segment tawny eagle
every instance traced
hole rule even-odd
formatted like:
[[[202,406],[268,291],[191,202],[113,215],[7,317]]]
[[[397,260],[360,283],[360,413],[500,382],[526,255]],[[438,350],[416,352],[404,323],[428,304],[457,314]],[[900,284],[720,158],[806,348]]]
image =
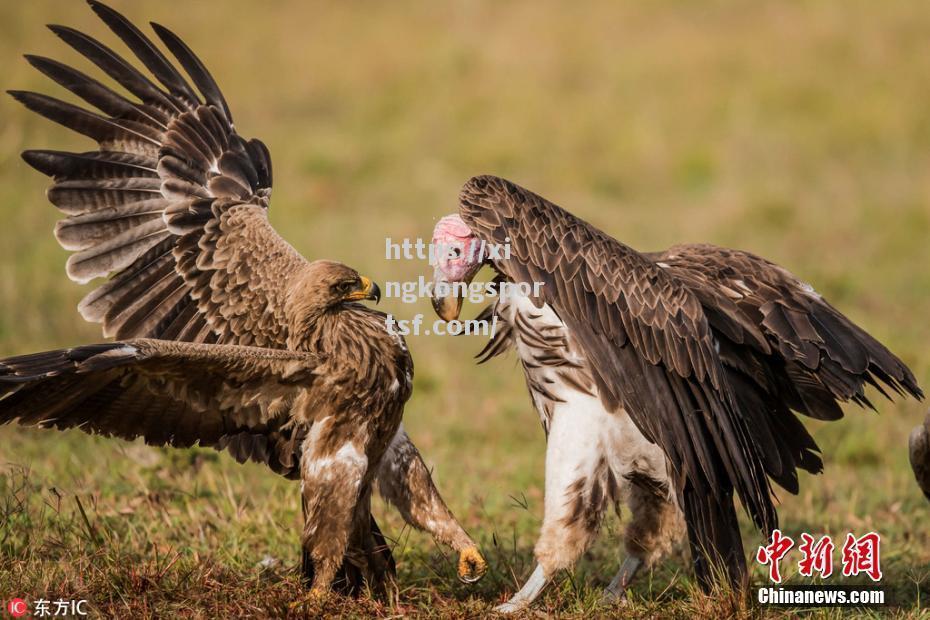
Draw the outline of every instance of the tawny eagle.
[[[305,525],[302,534],[304,574],[318,592],[328,590],[341,567],[344,587],[355,588],[365,579],[376,588],[393,568],[391,555],[369,511],[372,485],[413,524],[460,551],[460,577],[474,581],[484,569],[483,560],[432,484],[430,473],[400,424],[404,405],[411,393],[413,364],[403,339],[387,332],[384,315],[356,302],[380,297],[377,285],[343,264],[327,261],[308,262],[271,227],[267,215],[272,184],[271,162],[265,144],[238,136],[226,101],[205,66],[177,36],[159,24],[152,27],[188,77],[142,32],[112,9],[91,0],[91,8],[137,57],[157,83],[96,39],[65,26],[49,26],[53,32],[126,90],[125,95],[64,64],[40,56],[26,56],[31,65],[99,111],[93,111],[34,92],[11,92],[24,106],[97,142],[98,149],[82,153],[36,150],[23,152],[24,161],[54,179],[47,198],[65,214],[54,231],[63,248],[74,252],[67,262],[67,275],[79,282],[109,277],[82,300],[78,309],[86,320],[102,323],[104,335],[119,341],[0,360],[0,422],[82,429],[87,432],[179,447],[202,445],[226,450],[238,460],[264,463],[277,473],[301,481]]]
[[[626,559],[604,594],[620,597],[640,566],[654,563],[686,528],[698,581],[707,590],[720,578],[737,588],[745,584],[746,566],[733,499],[734,490],[756,525],[767,534],[778,525],[770,479],[791,493],[798,493],[798,468],[814,473],[823,470],[818,448],[794,412],[827,421],[842,418],[841,401],[871,406],[863,389],[868,383],[887,396],[881,385],[920,398],[922,394],[910,370],[885,347],[835,309],[812,288],[781,267],[749,253],[706,245],[680,245],[659,253],[639,253],[550,202],[506,180],[485,175],[471,179],[460,193],[459,214],[440,219],[434,232],[433,245],[456,250],[439,252],[434,274],[434,308],[447,321],[460,314],[462,283],[468,283],[485,262],[509,285],[486,311],[497,315],[500,328],[483,352],[485,360],[512,346],[521,360],[530,395],[547,434],[544,520],[535,551],[537,567],[524,587],[500,611],[513,611],[532,603],[557,570],[571,568],[593,539],[605,508],[625,499],[633,514],[625,535]]]

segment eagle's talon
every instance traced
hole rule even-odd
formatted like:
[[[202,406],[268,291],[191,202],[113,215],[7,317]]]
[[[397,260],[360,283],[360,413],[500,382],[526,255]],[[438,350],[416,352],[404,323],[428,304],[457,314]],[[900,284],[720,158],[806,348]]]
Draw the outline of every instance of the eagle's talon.
[[[314,606],[325,600],[331,592],[327,590],[313,588],[303,596],[289,604],[288,608],[292,611],[305,606]]]
[[[483,557],[476,547],[472,546],[461,551],[459,556],[458,571],[458,577],[461,582],[467,584],[472,584],[477,582],[483,577],[487,570],[487,564]]]

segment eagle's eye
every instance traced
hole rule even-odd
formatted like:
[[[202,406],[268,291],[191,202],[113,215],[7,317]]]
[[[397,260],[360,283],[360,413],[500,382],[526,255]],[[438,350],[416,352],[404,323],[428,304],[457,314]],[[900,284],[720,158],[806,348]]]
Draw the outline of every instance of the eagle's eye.
[[[349,293],[358,282],[354,281],[343,281],[335,284],[331,287],[334,293],[341,295],[345,295]]]
[[[456,259],[461,257],[462,253],[462,252],[461,248],[457,247],[453,247],[450,251],[450,255],[452,259]]]

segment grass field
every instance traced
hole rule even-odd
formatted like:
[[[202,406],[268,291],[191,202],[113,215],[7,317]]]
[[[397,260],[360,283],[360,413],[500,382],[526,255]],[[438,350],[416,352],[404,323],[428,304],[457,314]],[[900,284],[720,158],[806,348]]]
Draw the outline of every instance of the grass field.
[[[306,256],[339,259],[380,281],[414,279],[426,265],[384,260],[384,238],[428,237],[435,219],[453,211],[459,186],[472,174],[495,173],[534,189],[639,249],[658,249],[681,241],[706,241],[754,251],[788,267],[902,357],[925,387],[930,386],[930,87],[930,5],[910,1],[716,2],[587,3],[584,7],[530,2],[400,3],[113,1],[139,24],[153,19],[171,26],[201,56],[225,91],[241,134],[266,141],[275,159],[274,225]],[[483,345],[479,338],[418,337],[407,339],[418,368],[414,391],[404,424],[430,464],[448,503],[481,544],[492,568],[475,588],[456,582],[453,556],[426,536],[405,528],[397,513],[378,502],[375,514],[396,545],[398,587],[388,602],[330,601],[326,609],[294,604],[302,595],[296,573],[300,516],[297,487],[256,466],[241,466],[212,450],[171,451],[82,435],[0,427],[0,598],[84,598],[98,614],[116,617],[309,615],[479,617],[518,588],[532,569],[532,548],[542,515],[544,437],[513,356],[478,368],[470,359]],[[826,474],[803,477],[800,496],[781,495],[781,525],[789,535],[880,531],[885,585],[897,605],[881,612],[903,617],[924,615],[930,599],[930,507],[917,490],[907,465],[906,438],[924,410],[921,404],[877,401],[879,414],[851,409],[841,423],[810,425],[825,454]],[[87,289],[66,280],[65,257],[50,233],[58,214],[42,198],[47,179],[27,168],[17,154],[26,147],[89,149],[88,143],[1,98],[0,115],[0,355],[99,341],[99,327],[82,322],[74,307]],[[565,617],[608,614],[636,617],[722,615],[729,604],[695,596],[684,554],[675,555],[637,583],[626,608],[598,609],[596,595],[617,568],[621,522],[613,517],[576,572],[550,589],[537,609]],[[69,61],[78,59],[42,25],[60,22],[114,41],[83,2],[0,2],[0,86],[62,94],[19,58],[26,51]],[[413,306],[386,300],[385,309],[401,316],[432,313],[425,299]],[[761,541],[746,524],[747,552]],[[839,617],[837,610],[819,610],[813,617]],[[794,564],[788,583],[803,583]],[[775,614],[749,607],[742,615]],[[260,568],[268,556],[278,567]]]

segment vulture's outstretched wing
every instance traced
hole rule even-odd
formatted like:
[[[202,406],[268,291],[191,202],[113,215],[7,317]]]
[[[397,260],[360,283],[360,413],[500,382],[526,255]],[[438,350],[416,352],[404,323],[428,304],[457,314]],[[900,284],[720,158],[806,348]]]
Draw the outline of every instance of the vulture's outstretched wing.
[[[796,467],[816,473],[823,469],[818,447],[791,410],[822,420],[835,420],[844,416],[839,403],[851,401],[872,408],[864,390],[867,383],[887,398],[890,391],[920,398],[924,397],[911,371],[888,349],[830,305],[808,285],[783,268],[750,253],[703,244],[675,246],[663,252],[648,255],[661,268],[679,280],[699,298],[720,345],[720,354],[741,404],[741,409],[753,418],[748,427],[763,456],[767,473],[793,494],[798,491]]]
[[[681,281],[699,297],[713,329],[736,345],[747,345],[753,352],[766,356],[771,364],[777,359],[785,365],[784,373],[791,386],[782,384],[777,387],[792,387],[790,407],[804,414],[822,420],[838,420],[843,414],[838,402],[852,401],[862,406],[872,407],[863,389],[867,383],[888,397],[881,384],[900,394],[907,393],[920,399],[923,395],[914,376],[907,366],[884,346],[833,307],[808,285],[783,268],[751,253],[704,244],[675,246],[663,252],[648,255],[660,266]]]
[[[87,320],[102,323],[104,335],[125,338],[140,337],[272,347],[283,347],[288,333],[283,311],[287,281],[306,261],[272,229],[266,216],[272,181],[271,162],[267,149],[259,140],[245,140],[236,133],[227,104],[205,66],[178,37],[165,28],[153,23],[155,32],[188,75],[190,83],[155,44],[120,14],[94,0],[89,5],[158,80],[157,84],[109,48],[84,33],[62,26],[50,26],[52,31],[126,90],[128,98],[86,75],[49,58],[26,56],[31,65],[100,111],[92,111],[40,94],[13,90],[11,94],[30,109],[98,142],[98,150],[82,153],[36,150],[23,152],[25,161],[54,180],[47,198],[67,216],[56,226],[56,236],[64,248],[75,252],[67,263],[67,275],[79,282],[110,276],[80,302],[79,310]]]
[[[743,573],[742,548],[733,510],[731,490],[735,488],[751,517],[767,533],[778,523],[761,457],[747,426],[749,421],[739,407],[718,354],[716,340],[697,296],[647,258],[531,192],[497,177],[476,177],[467,183],[460,194],[460,216],[478,237],[492,244],[510,243],[511,257],[497,260],[494,265],[515,282],[543,282],[541,301],[553,307],[587,356],[600,393],[609,411],[622,405],[645,436],[663,449],[671,462],[697,557],[711,549],[723,550],[732,576]],[[709,572],[698,569],[699,578],[709,577]]]
[[[274,471],[290,477],[299,475],[295,459],[300,438],[284,426],[291,420],[292,409],[304,403],[322,381],[315,373],[320,361],[310,353],[232,345],[211,345],[144,339],[136,339],[39,353],[0,360],[0,425],[16,420],[23,425],[53,426],[58,429],[79,428],[87,432],[131,440],[141,436],[148,444],[187,447],[197,444],[227,450],[241,462],[249,459],[269,465]]]

